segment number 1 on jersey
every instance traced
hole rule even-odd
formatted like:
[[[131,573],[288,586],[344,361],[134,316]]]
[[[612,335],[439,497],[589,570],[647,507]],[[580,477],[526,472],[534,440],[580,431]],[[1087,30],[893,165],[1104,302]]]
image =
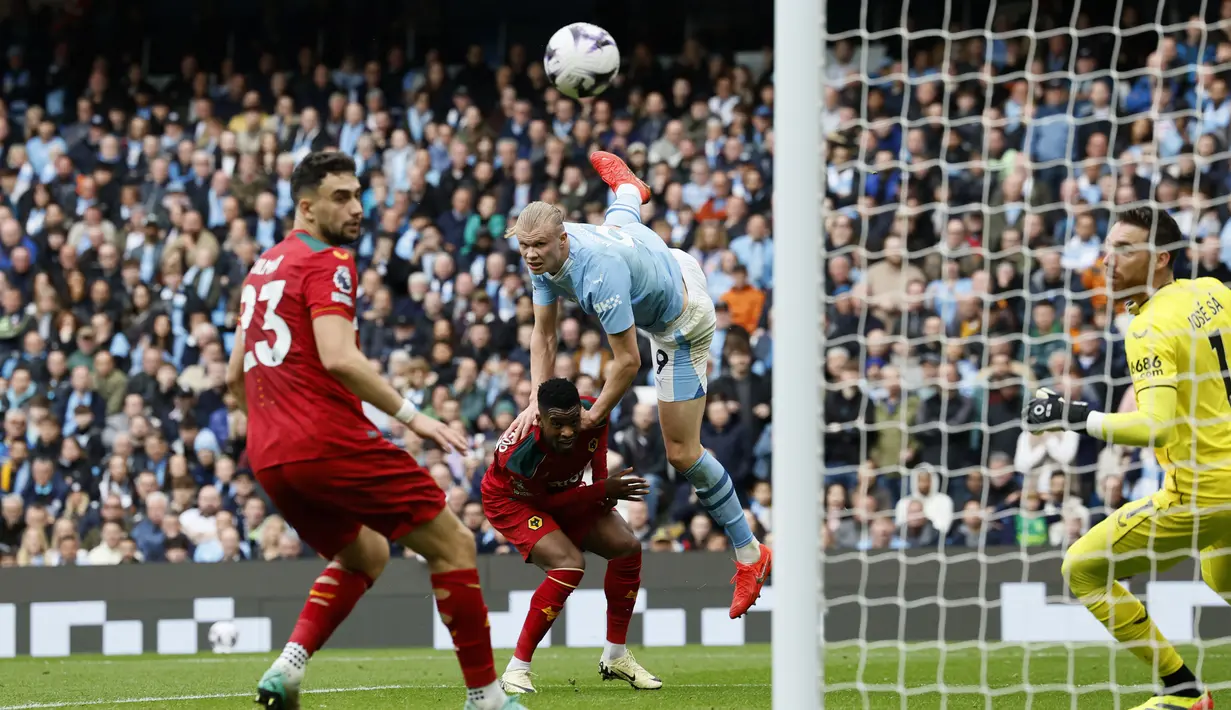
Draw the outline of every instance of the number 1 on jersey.
[[[1217,357],[1225,391],[1230,406],[1231,404],[1231,371],[1229,371],[1227,354],[1225,344],[1221,333],[1214,333],[1209,337],[1209,341]]]
[[[269,367],[276,367],[282,363],[290,349],[292,337],[290,329],[286,321],[276,314],[276,310],[282,298],[286,280],[269,281],[261,287],[259,294],[253,285],[245,285],[241,293],[241,305],[240,326],[245,335],[254,315],[254,310],[258,302],[266,304],[262,325],[262,330],[274,332],[274,339],[272,344],[267,340],[261,340],[250,344],[245,341],[245,347],[251,346],[244,355],[244,373],[260,364]]]

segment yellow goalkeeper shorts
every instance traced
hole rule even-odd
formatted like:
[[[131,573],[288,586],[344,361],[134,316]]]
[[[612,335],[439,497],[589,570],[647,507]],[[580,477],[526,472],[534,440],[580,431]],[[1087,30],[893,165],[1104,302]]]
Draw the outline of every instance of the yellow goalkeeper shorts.
[[[1107,580],[1124,579],[1150,570],[1164,571],[1183,559],[1192,557],[1195,551],[1200,551],[1203,576],[1207,584],[1218,591],[1231,591],[1231,504],[1200,508],[1182,501],[1180,494],[1162,489],[1151,496],[1128,503],[1095,526],[1072,545],[1066,553],[1066,565],[1079,565],[1088,573],[1095,566],[1107,565]]]

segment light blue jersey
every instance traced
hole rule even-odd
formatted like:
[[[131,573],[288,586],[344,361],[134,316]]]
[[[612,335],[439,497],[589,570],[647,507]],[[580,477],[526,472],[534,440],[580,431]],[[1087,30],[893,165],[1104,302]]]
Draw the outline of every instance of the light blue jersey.
[[[569,255],[558,274],[531,275],[534,305],[553,305],[560,296],[576,301],[585,313],[597,316],[607,334],[617,334],[636,326],[652,334],[661,333],[682,313],[684,302],[684,284],[679,263],[658,234],[641,224],[595,226],[587,224],[566,222],[564,226],[568,237]]]

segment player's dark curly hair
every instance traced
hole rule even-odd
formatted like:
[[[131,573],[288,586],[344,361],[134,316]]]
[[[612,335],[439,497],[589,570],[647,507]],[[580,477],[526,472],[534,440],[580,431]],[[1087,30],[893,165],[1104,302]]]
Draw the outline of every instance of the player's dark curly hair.
[[[357,165],[351,157],[339,151],[319,151],[308,154],[295,168],[291,177],[291,187],[293,199],[298,200],[301,196],[304,190],[316,190],[328,175],[340,173],[355,174]]]
[[[1122,211],[1117,214],[1117,221],[1146,230],[1150,234],[1149,243],[1154,246],[1157,251],[1169,253],[1180,247],[1184,239],[1182,231],[1173,217],[1164,210],[1148,206],[1141,206]],[[1171,265],[1174,265],[1174,256],[1171,256]]]
[[[563,378],[552,378],[540,384],[537,395],[537,400],[540,412],[545,412],[549,409],[568,410],[580,405],[580,396],[576,387],[571,381]]]

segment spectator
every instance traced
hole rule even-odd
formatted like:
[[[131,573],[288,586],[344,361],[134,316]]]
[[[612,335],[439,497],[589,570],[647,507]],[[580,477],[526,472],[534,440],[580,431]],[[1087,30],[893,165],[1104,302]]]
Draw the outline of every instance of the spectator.
[[[163,561],[165,557],[164,545],[167,539],[163,529],[163,524],[168,514],[169,501],[166,495],[160,491],[154,491],[145,498],[145,517],[134,526],[131,532],[131,538],[135,543],[146,561]]]
[[[910,475],[910,489],[908,497],[904,497],[899,501],[895,510],[895,521],[898,526],[907,525],[909,516],[909,506],[912,501],[921,503],[924,515],[936,531],[947,532],[953,524],[955,510],[953,501],[943,490],[940,477],[934,468],[925,464],[915,468]]]
[[[221,498],[217,489],[212,486],[203,486],[197,495],[197,506],[185,511],[179,516],[179,520],[187,537],[196,545],[209,540],[216,540],[218,531],[217,517],[221,508]]]
[[[0,499],[0,543],[14,550],[20,546],[25,529],[24,512],[25,502],[22,496],[15,493],[11,493]]]
[[[123,557],[123,553],[120,548],[120,543],[126,536],[120,523],[113,521],[107,521],[102,526],[101,542],[90,551],[88,557],[90,565],[110,565],[119,564]]]

